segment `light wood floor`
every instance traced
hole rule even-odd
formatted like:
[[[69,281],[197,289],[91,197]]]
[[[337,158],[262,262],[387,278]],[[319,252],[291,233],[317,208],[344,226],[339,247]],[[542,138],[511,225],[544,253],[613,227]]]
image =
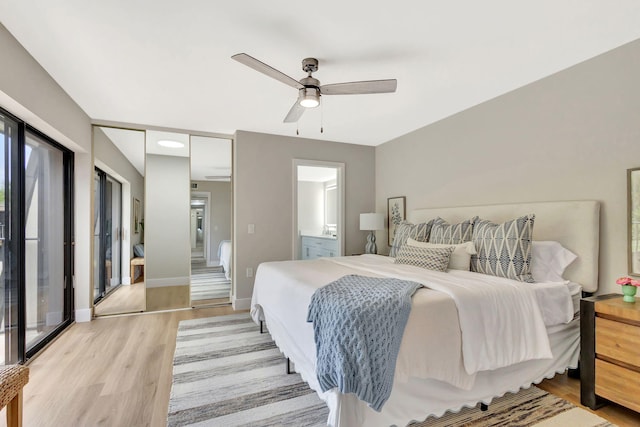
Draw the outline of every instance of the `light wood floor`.
[[[172,375],[172,363],[178,324],[180,320],[234,313],[230,306],[212,308],[97,318],[91,322],[74,324],[29,364],[30,379],[24,390],[24,426],[165,426]],[[2,411],[0,425],[4,425],[5,415]]]
[[[595,411],[581,405],[580,402],[580,383],[579,379],[570,378],[567,374],[559,375],[550,380],[546,380],[539,384],[538,387],[562,398],[576,405],[597,415],[620,427],[636,427],[640,426],[640,413],[638,413],[618,405],[614,404],[607,405]]]
[[[140,312],[144,311],[146,307],[145,286],[144,282],[139,282],[129,285],[121,285],[114,291],[96,305],[94,310],[96,316],[110,315],[114,314]]]
[[[233,313],[231,306],[221,307],[99,318],[91,322],[75,324],[30,363],[30,380],[24,390],[24,426],[165,426],[172,376],[172,364],[178,322],[181,320]],[[579,406],[579,381],[563,375],[542,383],[540,387]],[[640,426],[640,414],[610,404],[595,413],[622,427]],[[0,415],[0,426],[4,426],[4,409]]]

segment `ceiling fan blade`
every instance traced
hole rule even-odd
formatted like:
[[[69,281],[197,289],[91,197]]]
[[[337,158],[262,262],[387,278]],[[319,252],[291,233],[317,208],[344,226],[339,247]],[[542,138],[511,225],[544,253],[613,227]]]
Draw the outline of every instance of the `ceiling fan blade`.
[[[386,80],[377,80],[340,83],[324,85],[320,87],[321,93],[324,95],[337,95],[360,94],[390,93],[396,91],[397,85],[397,79],[388,79]]]
[[[304,107],[299,104],[298,99],[291,108],[284,120],[284,123],[293,123],[298,121],[304,112],[305,111],[305,107]]]
[[[297,89],[301,89],[305,87],[296,80],[291,77],[260,61],[244,53],[240,53],[232,56],[231,58],[251,68]]]

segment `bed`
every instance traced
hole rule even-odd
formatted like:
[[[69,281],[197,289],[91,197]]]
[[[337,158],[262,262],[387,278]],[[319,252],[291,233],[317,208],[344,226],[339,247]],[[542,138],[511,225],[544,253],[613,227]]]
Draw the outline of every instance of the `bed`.
[[[231,252],[232,254],[231,241],[229,240],[222,240],[219,245],[218,252],[218,256],[220,261],[220,265],[223,267],[226,279],[231,281]]]
[[[328,425],[346,427],[403,425],[481,402],[488,404],[493,398],[531,385],[577,365],[579,353],[579,320],[576,314],[581,291],[597,291],[599,231],[599,203],[594,201],[576,201],[429,209],[411,211],[407,220],[417,223],[440,216],[452,224],[477,216],[497,223],[532,213],[536,214],[533,241],[556,241],[579,257],[564,272],[565,281],[529,284],[502,278],[489,280],[485,275],[464,271],[431,272],[417,267],[395,264],[393,258],[374,255],[263,263],[257,268],[251,312],[255,321],[265,321],[274,340],[280,349],[294,364],[296,370],[329,406]],[[350,274],[374,277],[393,277],[420,282],[426,285],[413,294],[412,306],[398,354],[391,393],[381,410],[377,411],[351,393],[342,394],[335,389],[322,392],[316,374],[316,353],[313,326],[306,321],[309,303],[314,291],[339,278]],[[486,283],[496,286],[496,295],[483,299],[482,292],[473,293]],[[497,321],[518,326],[496,333],[490,326]],[[523,298],[522,310],[510,308],[501,298],[511,301],[515,298]],[[526,316],[511,320],[519,311],[526,311]],[[516,349],[506,347],[510,341],[517,341]],[[482,328],[473,327],[474,322],[487,324]],[[458,286],[468,290],[450,291]],[[492,318],[487,317],[491,312],[498,313]]]

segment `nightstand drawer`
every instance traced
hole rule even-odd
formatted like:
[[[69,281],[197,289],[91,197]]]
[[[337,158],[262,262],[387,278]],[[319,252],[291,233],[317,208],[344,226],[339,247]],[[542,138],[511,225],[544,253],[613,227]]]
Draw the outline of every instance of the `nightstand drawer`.
[[[600,317],[596,317],[595,339],[596,347],[596,355],[603,356],[640,368],[640,326],[636,326],[607,319]]]
[[[636,411],[640,412],[640,401],[637,396],[640,395],[640,372],[633,371],[607,362],[602,360],[596,359],[595,374],[595,391],[597,395],[613,401]]]

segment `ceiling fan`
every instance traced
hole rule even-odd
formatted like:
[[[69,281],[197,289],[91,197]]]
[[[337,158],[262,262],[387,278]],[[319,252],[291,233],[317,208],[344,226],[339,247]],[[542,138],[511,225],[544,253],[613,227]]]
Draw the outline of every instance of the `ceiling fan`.
[[[297,122],[307,108],[313,108],[319,106],[321,95],[341,95],[387,93],[395,92],[397,87],[397,79],[361,81],[321,85],[319,80],[312,77],[312,73],[318,70],[318,60],[314,58],[307,58],[302,60],[302,69],[309,74],[298,81],[276,69],[244,53],[240,53],[230,57],[235,60],[266,75],[299,90],[298,98],[284,119],[285,123]]]

